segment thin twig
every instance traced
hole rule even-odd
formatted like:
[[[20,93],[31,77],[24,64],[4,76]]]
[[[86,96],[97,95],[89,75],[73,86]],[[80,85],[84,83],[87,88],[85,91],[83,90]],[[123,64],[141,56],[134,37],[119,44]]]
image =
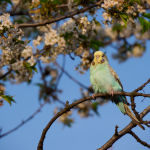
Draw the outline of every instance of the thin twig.
[[[0,134],[0,138],[1,138],[13,132],[18,129],[29,121],[35,117],[35,115],[39,113],[43,107],[47,102],[48,101],[44,101],[43,104],[41,104],[39,108],[29,117],[25,120],[20,123],[19,125],[7,132],[1,135]]]
[[[129,134],[131,134],[137,141],[138,142],[142,144],[142,145],[147,147],[150,148],[150,145],[143,141],[132,131],[130,131]]]
[[[61,78],[64,72],[65,64],[65,56],[63,56],[63,63],[62,68],[64,69],[62,69],[60,74],[57,80],[57,83],[55,88],[56,90],[58,86]]]
[[[119,128],[116,124],[115,129],[115,135],[118,136],[118,128]]]
[[[147,82],[146,82],[142,85],[136,89],[135,88],[134,92],[139,92],[137,91],[142,90],[150,81],[150,77]]]
[[[63,70],[64,73],[72,80],[82,87],[88,90],[90,89],[78,81],[74,78],[66,71],[55,61],[54,64],[59,68],[62,70]]]
[[[45,78],[44,73],[42,69],[42,67],[40,63],[40,61],[38,61],[39,69],[41,73],[42,79],[43,80],[45,89],[47,88],[47,83]],[[65,106],[65,103],[62,101],[58,99],[56,99],[59,103]],[[55,85],[58,86],[58,83]],[[63,65],[64,67],[64,64]],[[62,73],[63,73],[63,72],[62,71]],[[56,89],[57,89],[57,88],[56,87]]]

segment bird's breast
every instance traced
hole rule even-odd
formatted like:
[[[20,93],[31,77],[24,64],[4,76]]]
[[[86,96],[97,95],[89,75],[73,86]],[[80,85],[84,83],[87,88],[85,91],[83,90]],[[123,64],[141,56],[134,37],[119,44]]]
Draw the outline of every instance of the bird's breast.
[[[93,87],[95,93],[110,93],[112,89],[114,91],[119,91],[120,86],[116,81],[112,75],[109,68],[108,69],[107,65],[98,65],[98,66],[94,68],[91,74],[91,77],[93,81],[93,84],[91,83]]]

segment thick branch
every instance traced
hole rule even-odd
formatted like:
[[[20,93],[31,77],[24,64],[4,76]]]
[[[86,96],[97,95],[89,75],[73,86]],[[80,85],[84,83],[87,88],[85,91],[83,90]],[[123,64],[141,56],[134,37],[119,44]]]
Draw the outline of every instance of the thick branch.
[[[101,148],[97,149],[98,150],[106,150],[112,146],[116,141],[124,135],[130,132],[132,128],[134,128],[136,125],[132,120],[129,125],[128,125],[122,130],[118,133],[118,136],[114,135],[112,137],[109,141],[104,144]],[[142,113],[140,113],[140,118],[143,118],[149,111],[150,113],[150,106],[147,107],[147,108],[142,111]]]
[[[53,19],[44,21],[44,22],[35,23],[31,24],[33,23],[29,24],[31,23],[21,24],[15,25],[19,28],[30,27],[45,26],[47,24],[49,24],[60,21],[61,20],[68,18],[70,18],[78,14],[83,13],[89,10],[90,9],[101,5],[102,2],[103,4],[103,0],[99,0],[101,1],[95,3],[95,4],[85,7],[76,11],[66,15]]]
[[[13,132],[25,124],[32,119],[34,119],[32,118],[36,116],[35,115],[39,113],[43,107],[47,102],[48,101],[44,101],[44,103],[40,105],[40,107],[29,117],[24,121],[22,121],[19,125],[7,132],[1,135],[0,134],[0,138],[1,138]]]
[[[69,105],[66,105],[66,106],[63,110],[59,112],[54,116],[43,130],[40,140],[38,144],[37,150],[43,150],[43,143],[47,132],[56,119],[61,116],[61,115],[65,113],[77,105],[85,101],[87,101],[93,99],[92,96],[88,96],[90,97],[86,97],[79,100]],[[102,147],[103,148],[98,150],[103,150],[108,148],[111,147],[112,144],[125,134],[129,132],[132,128],[136,126],[137,125],[133,122],[131,122],[128,126],[118,133],[118,136],[114,135],[107,143],[109,144],[106,144]],[[114,95],[118,95],[135,96],[141,96],[141,94],[144,94],[142,93],[137,93],[133,92],[135,93],[130,92],[132,93],[122,92],[115,92]],[[146,108],[140,115],[141,119],[142,118],[150,111],[150,106]],[[110,94],[96,94],[95,97],[103,97],[110,96]],[[150,94],[145,94],[145,97],[150,97]]]

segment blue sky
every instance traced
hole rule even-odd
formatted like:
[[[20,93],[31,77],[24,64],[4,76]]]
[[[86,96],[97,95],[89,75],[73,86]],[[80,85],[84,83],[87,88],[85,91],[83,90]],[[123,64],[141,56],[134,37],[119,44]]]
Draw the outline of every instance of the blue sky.
[[[75,111],[73,116],[75,121],[71,128],[65,127],[57,121],[53,124],[47,133],[46,138],[44,142],[44,150],[54,149],[57,150],[63,149],[64,150],[74,150],[78,149],[83,150],[91,150],[99,148],[106,142],[111,138],[115,131],[115,125],[119,126],[119,131],[125,127],[131,120],[128,116],[124,116],[119,110],[116,105],[111,102],[99,108],[100,117],[95,116],[84,119],[81,119]],[[39,88],[33,84],[39,82],[40,82],[40,75],[36,74],[33,81],[31,85],[28,85],[25,83],[17,85],[12,85],[8,83],[6,86],[6,90],[8,94],[13,95],[15,100],[18,103],[13,103],[11,107],[6,101],[3,107],[0,108],[0,128],[2,128],[2,134],[13,128],[21,122],[27,118],[39,107],[38,94]],[[53,116],[53,111],[56,105],[61,105],[56,102],[51,104],[44,106],[40,113],[33,118],[33,119],[23,126],[16,131],[1,139],[0,140],[0,150],[31,150],[36,149],[42,133],[42,131]],[[150,41],[147,46],[147,50],[141,58],[131,58],[124,63],[118,64],[117,60],[112,59],[112,53],[117,51],[109,47],[105,48],[111,66],[112,66],[119,76],[125,91],[130,92],[136,88],[140,86],[147,81],[150,76],[150,52],[148,49],[150,46]],[[74,99],[78,99],[81,97],[80,93],[79,86],[71,80],[64,74],[63,75],[59,85],[59,88],[63,90],[63,92],[60,96],[60,99],[65,102],[67,100],[71,103]],[[129,135],[125,135],[120,139],[113,145],[113,150],[134,150],[132,149],[141,150],[147,150],[148,148],[141,145],[142,144],[137,143],[135,139]],[[72,76],[85,85],[88,86],[90,85],[89,75],[89,71],[82,75],[78,74],[75,70],[75,66],[79,63],[80,59],[76,57],[74,61],[70,59],[70,57],[66,56],[66,63],[65,68]],[[141,139],[150,144],[149,136],[150,134],[150,130],[146,127],[145,131],[138,127],[132,129]],[[150,103],[147,97],[142,103],[143,97],[136,97],[137,110],[140,112],[147,107]],[[144,89],[145,93],[150,93],[150,85],[147,85]],[[62,64],[62,55],[58,59],[59,64],[63,65]],[[149,114],[143,119],[149,120],[150,114]],[[130,101],[128,96],[127,98],[129,102]]]

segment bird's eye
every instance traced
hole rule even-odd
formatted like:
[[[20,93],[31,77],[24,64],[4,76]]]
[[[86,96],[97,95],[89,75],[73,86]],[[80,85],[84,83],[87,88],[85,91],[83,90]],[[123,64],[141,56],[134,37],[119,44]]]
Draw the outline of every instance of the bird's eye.
[[[104,55],[101,56],[104,57]]]

